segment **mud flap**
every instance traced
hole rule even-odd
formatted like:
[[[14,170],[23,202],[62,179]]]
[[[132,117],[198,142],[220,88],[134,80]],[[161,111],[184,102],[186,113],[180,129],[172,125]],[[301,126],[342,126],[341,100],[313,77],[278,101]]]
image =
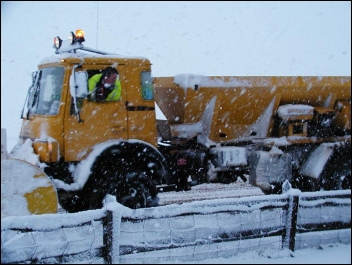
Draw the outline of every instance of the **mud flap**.
[[[287,154],[273,153],[263,151],[253,152],[249,158],[250,162],[249,175],[249,183],[254,186],[259,187],[263,192],[267,194],[276,193],[281,193],[281,186],[284,181],[288,179],[289,183],[292,179],[291,155]]]
[[[49,177],[37,167],[25,161],[15,159],[1,160],[1,218],[9,216],[21,216],[35,214],[57,213],[58,207],[58,200],[56,188]]]
[[[348,189],[348,184],[343,182],[345,177],[348,183],[348,175],[350,179],[351,171],[351,142],[335,142],[333,143],[323,143],[318,146],[311,154],[308,158],[303,164],[300,173],[304,176],[308,177],[314,180],[316,184],[314,188],[318,190],[322,188],[325,190],[331,190]]]

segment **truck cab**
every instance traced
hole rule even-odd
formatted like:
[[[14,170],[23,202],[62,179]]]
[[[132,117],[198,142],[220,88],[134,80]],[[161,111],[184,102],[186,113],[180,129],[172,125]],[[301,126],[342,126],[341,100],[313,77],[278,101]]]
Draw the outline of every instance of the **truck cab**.
[[[152,86],[151,63],[147,58],[134,58],[111,54],[99,54],[99,58],[93,55],[97,54],[91,51],[91,55],[84,54],[73,46],[71,50],[60,51],[61,47],[56,49],[59,54],[45,59],[39,64],[38,71],[33,74],[33,80],[22,115],[24,122],[20,136],[24,140],[28,138],[33,139],[35,152],[39,154],[41,162],[58,162],[61,156],[65,161],[80,161],[86,158],[96,144],[110,140],[123,139],[138,139],[149,143],[153,146],[157,146],[157,134],[155,124],[155,113],[154,98]],[[118,71],[122,89],[120,99],[113,101],[93,101],[88,92],[88,79],[95,74],[100,73],[107,67],[113,67]],[[80,39],[76,37],[76,43],[80,44]]]
[[[58,190],[59,198],[64,208],[73,212],[101,207],[103,198],[107,193],[116,195],[119,201],[133,208],[146,207],[154,204],[157,192],[155,186],[166,175],[165,170],[164,159],[157,149],[157,136],[151,65],[147,58],[125,56],[96,50],[83,46],[84,36],[83,31],[76,31],[66,42],[57,37],[53,40],[56,54],[41,61],[36,72],[32,76],[32,81],[21,116],[23,120],[20,136],[22,143],[29,139],[32,143],[34,153],[38,155],[40,162],[45,164],[44,172],[52,178]],[[118,99],[106,101],[95,100],[88,88],[88,81],[93,75],[101,73],[107,66],[117,70],[121,86],[121,94]],[[78,197],[79,202],[73,200]]]

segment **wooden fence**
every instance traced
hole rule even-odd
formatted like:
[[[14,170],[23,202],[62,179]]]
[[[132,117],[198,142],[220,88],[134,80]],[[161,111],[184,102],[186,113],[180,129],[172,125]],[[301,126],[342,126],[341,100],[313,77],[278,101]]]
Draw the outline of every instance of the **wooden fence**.
[[[287,248],[293,250],[334,242],[350,243],[351,231],[351,190],[301,193],[292,189],[284,194],[248,197],[233,199],[220,199],[132,210],[112,201],[105,204],[103,209],[71,214],[56,214],[20,217],[6,217],[1,220],[1,263],[61,263],[103,263],[110,264],[127,263],[132,264],[161,263],[169,261],[192,261],[218,257],[229,257],[248,250],[276,249]]]

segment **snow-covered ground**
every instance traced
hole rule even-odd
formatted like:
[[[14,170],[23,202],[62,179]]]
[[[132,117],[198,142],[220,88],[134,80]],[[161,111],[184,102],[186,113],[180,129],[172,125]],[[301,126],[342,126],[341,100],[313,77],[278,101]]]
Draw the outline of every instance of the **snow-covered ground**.
[[[191,191],[175,191],[163,192],[159,193],[159,205],[166,205],[174,203],[178,204],[187,202],[213,199],[232,198],[236,198],[250,196],[257,196],[264,195],[260,188],[252,186],[248,182],[244,182],[239,178],[237,181],[229,184],[215,183],[207,183],[198,185],[191,187]]]
[[[293,252],[287,249],[279,250],[253,251],[249,251],[235,255],[229,258],[216,258],[193,262],[184,262],[180,261],[174,262],[166,262],[163,264],[351,264],[351,244],[339,244],[335,243],[333,244],[329,244],[321,245],[317,247],[297,250]]]

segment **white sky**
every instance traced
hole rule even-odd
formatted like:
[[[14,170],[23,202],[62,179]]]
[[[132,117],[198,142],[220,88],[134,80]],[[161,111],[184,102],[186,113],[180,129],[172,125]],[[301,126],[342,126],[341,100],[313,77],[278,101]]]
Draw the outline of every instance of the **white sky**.
[[[14,146],[19,135],[21,123],[20,115],[30,82],[32,73],[43,58],[54,54],[53,39],[57,35],[64,39],[68,38],[68,33],[79,28],[85,30],[86,46],[125,55],[146,56],[153,64],[153,76],[172,76],[184,73],[204,75],[336,75],[351,75],[351,1],[283,2],[254,2],[212,1],[204,2],[186,1],[165,2],[85,1],[51,1],[45,2],[1,1],[1,127],[7,129],[8,151]],[[245,253],[237,256],[230,260],[212,260],[204,263],[277,263],[342,263],[351,264],[351,252],[350,245],[333,244],[334,247],[324,246],[324,251],[318,250],[297,251],[295,259],[284,253],[277,259],[262,258],[256,253]]]
[[[30,82],[32,73],[43,58],[54,54],[53,39],[57,35],[66,40],[70,32],[79,28],[85,30],[86,46],[120,54],[144,56],[150,59],[153,64],[153,76],[172,76],[184,73],[206,75],[351,75],[351,1],[303,1],[278,2],[268,1],[259,2],[251,1],[244,2],[230,1],[167,1],[163,2],[149,1],[108,1],[1,1],[1,127],[7,129],[9,150],[14,146],[19,135],[21,123],[20,115]]]

